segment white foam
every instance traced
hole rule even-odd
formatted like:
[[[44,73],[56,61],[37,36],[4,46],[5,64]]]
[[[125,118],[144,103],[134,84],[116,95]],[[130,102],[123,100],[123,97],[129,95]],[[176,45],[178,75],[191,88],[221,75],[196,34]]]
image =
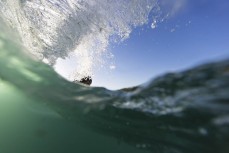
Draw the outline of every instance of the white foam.
[[[45,61],[47,63],[54,64],[58,58],[64,58],[68,57],[70,52],[74,52],[75,60],[77,60],[77,64],[76,68],[78,73],[92,73],[93,65],[100,64],[103,62],[101,57],[104,55],[110,42],[111,37],[119,41],[128,38],[133,28],[147,23],[149,14],[152,9],[157,6],[157,0],[95,0],[91,1],[75,0],[5,0],[0,2],[0,9],[1,17],[12,27],[17,30],[25,47],[38,58]]]

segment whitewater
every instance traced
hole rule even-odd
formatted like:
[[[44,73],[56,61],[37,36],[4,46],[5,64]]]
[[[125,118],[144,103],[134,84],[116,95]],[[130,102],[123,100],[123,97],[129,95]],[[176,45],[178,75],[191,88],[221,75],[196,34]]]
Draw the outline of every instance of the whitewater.
[[[159,8],[155,0],[126,0],[124,1],[120,0],[116,1],[108,0],[95,0],[91,1],[75,0],[66,0],[62,1],[54,0],[36,0],[30,1],[8,0],[0,2],[0,9],[2,18],[7,22],[7,24],[18,32],[23,45],[37,58],[54,66],[58,57],[64,59],[69,56],[74,57],[77,64],[75,65],[77,73],[76,78],[83,75],[93,75],[93,68],[103,64],[104,57],[108,55],[107,51],[110,41],[117,42],[128,38],[133,28],[144,24],[148,22],[148,16],[151,11]]]
[[[68,81],[55,72],[53,66],[58,58],[66,58],[74,54],[77,62],[76,69],[79,74],[92,74],[94,66],[102,64],[110,42],[119,42],[128,38],[133,28],[148,23],[151,19],[153,29],[164,17],[156,0],[96,0],[92,1],[74,0],[0,0],[0,7],[0,144],[0,153],[77,153],[99,153],[103,152],[116,153],[156,153],[225,153],[229,151],[229,108],[228,104],[229,98],[229,59],[201,65],[181,72],[164,74],[143,85],[114,91],[98,87],[90,87]]]

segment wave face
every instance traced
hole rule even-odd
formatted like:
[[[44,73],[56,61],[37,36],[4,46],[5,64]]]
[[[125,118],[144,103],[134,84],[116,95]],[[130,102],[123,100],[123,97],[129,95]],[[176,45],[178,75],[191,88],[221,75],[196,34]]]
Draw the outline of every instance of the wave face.
[[[229,151],[228,143],[229,137],[229,60],[199,66],[184,72],[164,75],[144,85],[117,91],[112,91],[102,88],[92,88],[69,82],[61,77],[49,66],[36,60],[28,55],[11,29],[7,28],[0,20],[0,136],[0,153],[23,153],[27,152],[38,153],[61,153],[66,152],[73,153],[78,152],[93,153],[97,152],[122,153],[132,152],[133,153],[146,153],[150,152],[167,153],[225,153]]]
[[[102,64],[102,57],[107,55],[107,48],[112,38],[115,41],[119,41],[127,38],[131,32],[133,27],[139,26],[147,23],[150,11],[157,8],[157,0],[114,0],[95,0],[91,1],[77,0],[4,0],[0,2],[0,11],[2,19],[4,20],[19,33],[24,46],[34,55],[38,58],[53,65],[58,58],[64,58],[68,57],[70,52],[75,52],[73,57],[77,59],[77,72],[80,74],[87,74],[91,75],[93,67],[93,65],[97,66]]]

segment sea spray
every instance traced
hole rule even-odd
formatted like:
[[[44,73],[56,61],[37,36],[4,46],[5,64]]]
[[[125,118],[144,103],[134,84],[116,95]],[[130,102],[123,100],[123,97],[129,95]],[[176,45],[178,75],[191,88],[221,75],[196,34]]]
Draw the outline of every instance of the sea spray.
[[[158,7],[156,0],[118,0],[114,1],[110,0],[96,0],[92,1],[72,0],[59,1],[57,0],[22,0],[24,1],[16,0],[6,0],[0,2],[0,8],[1,16],[5,22],[18,32],[21,38],[22,44],[33,54],[38,58],[51,65],[55,64],[57,59],[60,58],[64,59],[69,56],[69,52],[74,52],[73,58],[78,62],[75,66],[79,75],[86,74],[91,75],[94,67],[97,67],[103,63],[104,55],[110,43],[111,37],[117,41],[123,40],[129,37],[129,35],[134,27],[140,26],[148,22],[149,13]]]

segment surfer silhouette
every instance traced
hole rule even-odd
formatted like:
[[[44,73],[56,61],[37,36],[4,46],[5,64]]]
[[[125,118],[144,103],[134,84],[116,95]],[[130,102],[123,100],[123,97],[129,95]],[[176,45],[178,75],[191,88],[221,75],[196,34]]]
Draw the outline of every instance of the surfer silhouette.
[[[92,80],[91,76],[88,76],[83,78],[78,82],[80,82],[87,85],[91,85],[92,81]]]

